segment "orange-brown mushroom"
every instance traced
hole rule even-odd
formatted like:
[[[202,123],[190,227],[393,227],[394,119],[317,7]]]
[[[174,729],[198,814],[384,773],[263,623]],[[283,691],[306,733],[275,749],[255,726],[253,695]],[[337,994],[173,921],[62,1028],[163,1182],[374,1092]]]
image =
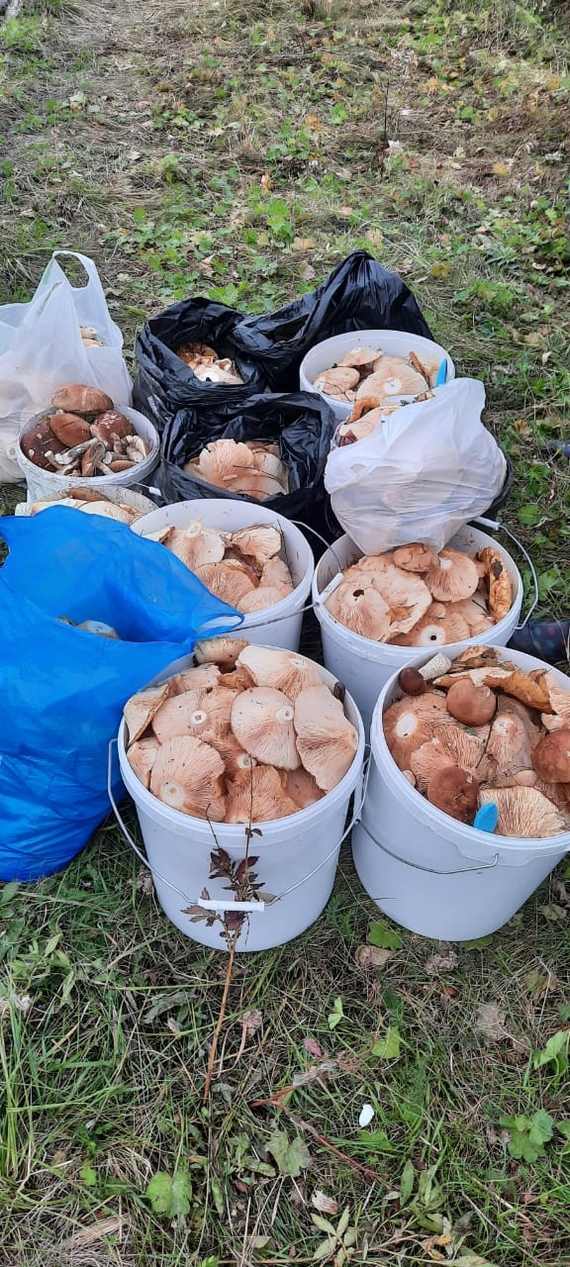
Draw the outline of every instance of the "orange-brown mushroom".
[[[516,786],[507,788],[488,787],[480,792],[479,797],[480,804],[495,803],[499,814],[497,834],[524,839],[537,839],[555,835],[567,830],[565,822],[553,803],[535,787]]]
[[[150,782],[150,791],[172,809],[199,818],[208,818],[215,822],[223,821],[226,807],[220,779],[224,772],[224,763],[218,752],[211,746],[192,736],[176,736],[160,746],[153,765]]]
[[[358,732],[346,716],[342,702],[335,697],[325,684],[308,687],[299,693],[295,702],[294,726],[297,738],[297,749],[303,765],[313,776],[321,789],[328,792],[338,784],[351,766],[358,747]]]
[[[249,645],[240,653],[238,664],[245,667],[252,675],[256,685],[271,687],[284,693],[293,702],[301,691],[308,687],[322,684],[322,679],[316,665],[305,657],[289,650]]]
[[[439,552],[437,566],[428,569],[423,575],[425,583],[435,599],[442,602],[454,602],[471,597],[476,591],[479,580],[477,569],[474,560],[468,555],[448,547]]]
[[[281,691],[267,687],[255,687],[239,694],[233,703],[231,715],[231,727],[241,746],[260,763],[275,766],[280,769],[295,769],[300,763],[295,739],[294,718],[294,708],[290,699]]]
[[[435,806],[456,820],[468,824],[473,822],[477,809],[479,786],[478,782],[473,774],[457,767],[451,766],[440,770],[433,776],[427,788],[427,799]]]
[[[436,727],[441,724],[451,724],[451,719],[447,711],[445,696],[434,691],[429,691],[414,698],[406,697],[390,705],[383,715],[383,727],[387,745],[396,763],[401,770],[409,770],[411,754],[423,744],[432,739]]]
[[[471,726],[480,726],[486,724],[495,714],[497,702],[496,696],[489,687],[483,685],[477,686],[468,679],[462,679],[451,686],[447,694],[447,709],[454,718],[464,724]]]
[[[272,766],[258,765],[248,769],[239,770],[227,783],[227,798],[225,822],[248,824],[275,820],[298,812],[299,807],[286,791],[283,774]]]
[[[539,778],[550,783],[570,783],[570,729],[560,728],[543,736],[539,741],[532,754],[532,765]]]
[[[155,715],[174,689],[172,679],[160,685],[146,688],[131,697],[124,706],[123,713],[128,736],[128,745],[135,743],[150,725]]]

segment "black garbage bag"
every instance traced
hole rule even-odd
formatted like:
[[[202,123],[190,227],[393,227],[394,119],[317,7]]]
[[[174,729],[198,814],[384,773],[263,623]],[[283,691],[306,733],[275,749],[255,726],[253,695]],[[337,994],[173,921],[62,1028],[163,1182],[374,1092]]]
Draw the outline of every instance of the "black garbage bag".
[[[204,297],[199,297],[176,303],[148,321],[136,341],[138,371],[133,390],[133,406],[152,420],[160,434],[179,411],[201,405],[208,411],[223,404],[237,405],[251,395],[263,391],[266,385],[262,371],[233,343],[233,330],[243,318],[243,313]],[[177,347],[190,342],[203,342],[213,347],[220,357],[230,357],[244,381],[242,386],[201,381],[176,353]]]
[[[293,391],[299,384],[299,368],[304,357],[310,349],[327,338],[352,330],[375,329],[390,329],[418,335],[429,339],[433,337],[411,292],[397,275],[387,270],[365,250],[356,250],[346,257],[317,289],[304,295],[270,315],[244,317],[232,332],[232,339],[243,355],[251,359],[264,376],[273,391]]]
[[[180,411],[163,432],[161,465],[155,477],[166,503],[202,498],[226,498],[253,502],[320,530],[325,520],[325,508],[328,498],[324,488],[323,475],[336,422],[335,416],[329,405],[314,393],[298,393],[251,396],[243,406],[225,404],[207,414],[201,409]],[[181,470],[185,463],[195,458],[208,443],[218,438],[231,438],[237,442],[259,440],[278,445],[280,456],[289,473],[289,491],[258,503],[253,498],[228,492],[217,486],[197,479]]]

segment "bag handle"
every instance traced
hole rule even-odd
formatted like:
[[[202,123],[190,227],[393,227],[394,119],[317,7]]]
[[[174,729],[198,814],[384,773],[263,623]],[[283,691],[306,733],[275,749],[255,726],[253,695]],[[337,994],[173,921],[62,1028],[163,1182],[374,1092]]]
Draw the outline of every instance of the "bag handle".
[[[94,261],[78,252],[69,250],[61,249],[52,252],[52,261],[56,262],[64,275],[71,289],[75,291],[85,291],[89,286],[93,287],[97,287],[106,305],[106,300],[97,269]],[[86,284],[82,286],[74,286],[67,277],[64,270],[59,263],[59,257],[66,256],[79,261],[87,275],[88,280]]]

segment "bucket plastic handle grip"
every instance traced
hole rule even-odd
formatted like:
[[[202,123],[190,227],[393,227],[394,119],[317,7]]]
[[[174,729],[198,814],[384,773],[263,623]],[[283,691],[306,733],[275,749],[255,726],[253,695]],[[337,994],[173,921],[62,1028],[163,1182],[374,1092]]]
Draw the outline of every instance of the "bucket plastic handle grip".
[[[403,858],[392,851],[383,843],[382,844],[364,822],[362,822],[363,828],[369,837],[378,848],[392,858],[406,866],[431,874],[444,876],[450,876],[469,873],[493,868],[497,866],[499,862],[499,853],[494,853],[492,862],[484,863],[479,863],[473,867],[468,867],[450,870],[442,870],[421,865]],[[379,900],[385,901],[390,899],[383,898]]]
[[[359,803],[340,840],[314,868],[299,881],[280,894],[272,897],[270,902],[259,899],[248,902],[234,902],[230,900],[205,899],[191,897],[167,879],[155,868],[151,868],[147,857],[143,854],[126,826],[115,800],[112,788],[112,761],[113,749],[118,740],[114,738],[109,742],[108,759],[107,788],[109,799],[114,815],[126,841],[144,866],[164,884],[190,905],[198,905],[206,909],[217,911],[242,911],[259,914],[301,887],[324,867],[338,851],[353,828],[360,820],[364,804],[371,761],[366,761],[362,771]]]
[[[517,546],[524,557],[530,569],[533,581],[534,595],[533,601],[522,623],[516,626],[516,630],[520,630],[524,628],[538,604],[539,600],[539,589],[537,573],[532,560],[530,556],[521,542],[504,524],[482,517],[478,517],[473,522],[494,530],[504,532]]]

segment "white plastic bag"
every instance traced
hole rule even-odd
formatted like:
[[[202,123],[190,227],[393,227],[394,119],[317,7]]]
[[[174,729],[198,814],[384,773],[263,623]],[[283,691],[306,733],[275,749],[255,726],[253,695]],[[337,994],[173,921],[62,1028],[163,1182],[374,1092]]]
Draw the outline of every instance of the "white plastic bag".
[[[15,459],[15,444],[20,428],[26,421],[48,405],[55,388],[67,382],[78,382],[98,387],[107,392],[118,406],[131,404],[132,382],[122,355],[123,337],[119,328],[111,318],[94,261],[78,253],[65,251],[55,251],[30,302],[7,305],[0,309],[0,482],[17,482],[23,478]],[[87,285],[74,287],[57,261],[63,255],[79,260],[87,275]],[[94,330],[103,346],[85,346],[81,336],[81,327]]]
[[[359,441],[331,450],[325,471],[325,485],[331,496],[333,512],[347,533],[365,554],[375,554],[415,541],[425,542],[439,551],[464,524],[487,511],[506,480],[506,462],[502,451],[480,420],[486,398],[483,384],[478,380],[456,379],[437,389],[432,400],[408,405],[392,414],[368,436]]]

